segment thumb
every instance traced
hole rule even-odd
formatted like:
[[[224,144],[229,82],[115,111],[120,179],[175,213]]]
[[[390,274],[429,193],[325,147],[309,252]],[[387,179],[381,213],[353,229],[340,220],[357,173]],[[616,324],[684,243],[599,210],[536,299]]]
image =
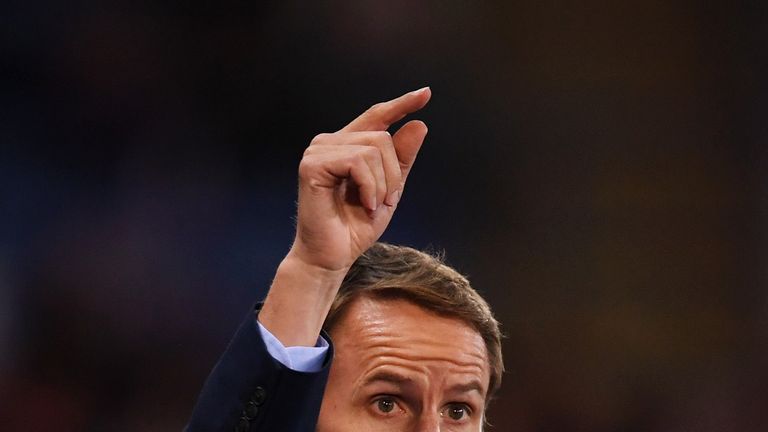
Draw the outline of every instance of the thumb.
[[[426,136],[428,129],[424,122],[417,120],[413,120],[402,126],[392,137],[394,146],[401,169],[403,182],[404,182],[413,164]]]

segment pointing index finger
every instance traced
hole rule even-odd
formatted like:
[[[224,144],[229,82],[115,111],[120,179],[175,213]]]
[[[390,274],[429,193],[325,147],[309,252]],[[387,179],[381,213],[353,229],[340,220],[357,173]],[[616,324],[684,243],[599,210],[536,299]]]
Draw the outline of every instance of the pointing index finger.
[[[395,99],[374,105],[342,129],[341,132],[372,131],[381,131],[385,130],[392,124],[398,121],[407,115],[416,111],[424,107],[431,97],[431,91],[429,87],[425,87],[418,90],[407,93]]]

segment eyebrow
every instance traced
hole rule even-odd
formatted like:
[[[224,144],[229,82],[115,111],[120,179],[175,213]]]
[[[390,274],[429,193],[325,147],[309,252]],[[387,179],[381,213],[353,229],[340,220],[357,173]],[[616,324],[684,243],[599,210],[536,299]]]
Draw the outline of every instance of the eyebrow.
[[[484,395],[484,388],[478,380],[472,380],[466,383],[461,383],[455,384],[449,387],[448,392],[453,393],[467,393],[475,391],[481,395]]]
[[[393,384],[399,387],[406,387],[413,386],[414,384],[413,380],[403,375],[389,371],[380,371],[368,377],[363,383],[363,387],[378,382],[384,382]],[[484,395],[484,388],[478,380],[473,379],[465,383],[458,383],[453,385],[448,388],[448,392],[453,393],[469,393],[475,391],[481,395]]]
[[[366,386],[372,384],[376,382],[385,382],[397,385],[397,386],[401,387],[413,385],[413,381],[409,378],[403,375],[389,371],[380,371],[365,379],[363,385]]]

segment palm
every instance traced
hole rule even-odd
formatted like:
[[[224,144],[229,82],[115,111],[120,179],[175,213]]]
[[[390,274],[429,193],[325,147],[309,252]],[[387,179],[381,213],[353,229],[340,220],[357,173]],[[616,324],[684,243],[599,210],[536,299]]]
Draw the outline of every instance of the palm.
[[[367,249],[381,236],[391,220],[394,208],[387,206],[382,206],[373,213],[365,209],[360,205],[357,188],[347,180],[340,191],[336,193],[337,213],[338,215],[334,229],[347,230],[346,236],[339,232],[340,239],[344,238],[348,239],[346,247],[354,256],[358,256]]]
[[[430,92],[423,91],[409,94],[371,109],[337,133],[320,135],[307,150],[299,168],[300,180],[296,241],[293,250],[307,263],[324,269],[341,270],[347,268],[382,235],[392,218],[396,205],[386,200],[394,191],[399,194],[426,134],[426,126],[420,121],[407,122],[393,137],[383,133],[391,123],[400,119],[406,114],[421,108],[429,100]],[[372,136],[376,137],[376,144],[371,144]]]
[[[360,205],[357,188],[348,180],[334,189],[328,188],[323,191],[309,191],[310,196],[325,195],[324,199],[303,203],[303,190],[300,194],[297,234],[308,250],[316,252],[313,264],[325,268],[334,270],[347,267],[361,254],[366,250],[381,236],[391,219],[394,211],[394,207],[382,206],[375,212],[371,212]]]

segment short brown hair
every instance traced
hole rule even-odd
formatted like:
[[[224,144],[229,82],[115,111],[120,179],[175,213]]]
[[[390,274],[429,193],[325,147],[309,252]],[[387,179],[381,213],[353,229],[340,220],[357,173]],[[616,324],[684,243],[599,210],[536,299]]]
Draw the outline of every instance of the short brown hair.
[[[349,305],[356,299],[363,296],[384,299],[401,299],[409,301],[425,309],[442,316],[459,319],[477,330],[484,341],[486,347],[490,369],[490,382],[486,402],[490,400],[495,391],[499,388],[504,368],[501,347],[501,335],[498,322],[494,317],[488,303],[471,287],[467,278],[445,264],[442,256],[429,254],[409,247],[399,246],[378,242],[358,258],[349,270],[331,307],[323,327],[329,333],[342,318]]]

